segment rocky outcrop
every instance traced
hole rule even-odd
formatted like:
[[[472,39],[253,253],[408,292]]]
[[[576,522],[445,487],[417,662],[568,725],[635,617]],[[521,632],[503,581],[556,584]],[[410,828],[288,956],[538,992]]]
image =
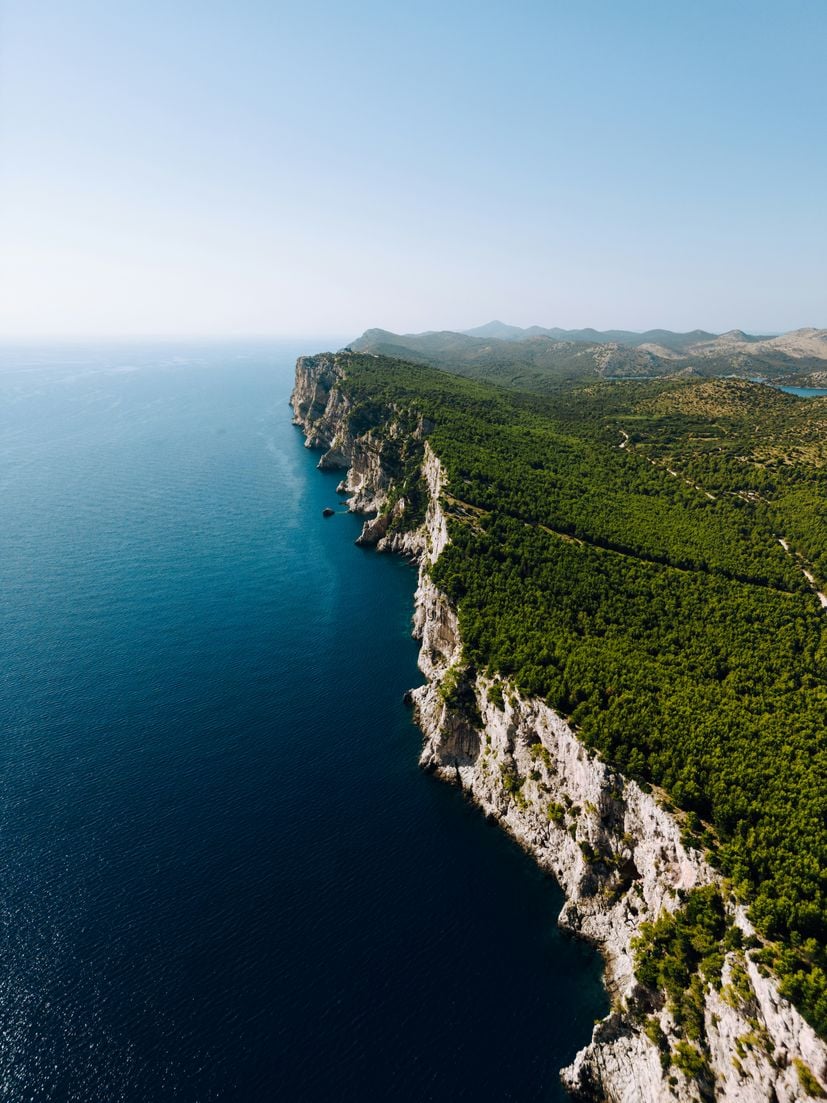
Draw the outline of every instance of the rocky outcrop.
[[[426,549],[430,524],[407,524],[408,507],[405,497],[391,497],[399,470],[396,446],[404,434],[413,438],[420,456],[422,476],[429,490],[429,502],[437,500],[428,481],[434,458],[426,440],[429,425],[421,418],[412,429],[399,425],[398,412],[390,406],[374,425],[354,424],[358,414],[342,385],[347,355],[322,354],[318,356],[301,358],[297,361],[295,386],[291,399],[294,423],[303,429],[306,447],[323,451],[317,466],[324,470],[345,469],[345,475],[337,489],[348,495],[348,509],[368,516],[357,543],[419,559]],[[446,529],[441,537],[440,552],[447,539]]]
[[[349,508],[377,513],[365,522],[359,542],[414,556],[420,563],[413,629],[421,644],[419,663],[427,682],[411,694],[415,716],[424,734],[421,765],[458,784],[489,814],[498,820],[558,880],[567,898],[558,923],[599,947],[605,961],[605,982],[612,1001],[612,1013],[596,1025],[590,1042],[561,1075],[574,1098],[615,1103],[722,1100],[728,1103],[795,1103],[827,1081],[827,1047],[780,993],[774,980],[741,948],[726,953],[719,983],[704,989],[703,1045],[697,1061],[681,1060],[682,1034],[664,997],[637,983],[632,945],[643,923],[680,907],[689,890],[719,882],[718,874],[687,841],[679,819],[661,792],[647,792],[601,761],[579,741],[575,728],[541,701],[525,698],[505,680],[467,668],[456,612],[431,579],[430,569],[449,541],[443,505],[445,474],[420,425],[422,475],[429,499],[424,521],[406,530],[406,501],[398,496],[389,510],[394,475],[382,461],[388,441],[393,439],[396,411],[388,407],[382,431],[353,432],[344,378],[346,356],[300,359],[292,402],[296,421],[306,433],[308,446],[324,449],[319,466],[347,466],[343,487],[351,494]],[[729,902],[730,916],[747,937],[754,934],[743,910]]]
[[[738,949],[726,955],[720,991],[707,987],[704,1023],[710,1076],[690,1076],[665,1060],[683,1037],[666,1005],[638,984],[634,972],[632,944],[643,922],[679,907],[686,891],[719,879],[701,853],[684,845],[679,820],[663,807],[663,795],[645,792],[588,752],[570,725],[542,702],[525,699],[506,683],[477,674],[473,687],[479,720],[469,724],[466,710],[453,714],[441,687],[463,664],[456,620],[442,595],[426,582],[417,593],[423,644],[422,667],[430,681],[414,693],[416,715],[426,737],[421,761],[450,781],[457,780],[486,813],[496,818],[559,882],[567,898],[558,923],[598,946],[606,962],[605,981],[613,1003],[612,1015],[596,1025],[591,1042],[563,1073],[563,1081],[577,1099],[626,1102],[715,1099],[743,1103],[789,1103],[804,1098],[797,1060],[824,1079],[827,1071],[826,1047],[747,954]],[[734,918],[747,935],[753,933],[741,910],[734,908]]]
[[[291,399],[294,415],[294,423],[301,426],[305,433],[307,448],[324,449],[325,453],[318,465],[323,468],[332,467],[348,468],[351,461],[350,447],[351,441],[347,427],[350,404],[343,390],[338,385],[344,377],[341,368],[334,356],[301,357],[297,362],[295,384]]]

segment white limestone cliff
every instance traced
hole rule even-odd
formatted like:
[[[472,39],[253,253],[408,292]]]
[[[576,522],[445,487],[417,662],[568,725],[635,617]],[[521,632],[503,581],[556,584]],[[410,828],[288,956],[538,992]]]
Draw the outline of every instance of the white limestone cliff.
[[[682,1039],[664,1000],[636,982],[632,943],[642,924],[679,907],[687,890],[721,881],[702,853],[685,845],[679,816],[665,807],[664,794],[646,791],[598,759],[580,741],[573,727],[543,702],[525,698],[505,680],[466,670],[457,616],[431,579],[430,569],[449,541],[443,506],[444,470],[427,440],[421,440],[421,471],[429,496],[424,522],[406,530],[404,498],[382,513],[392,495],[393,479],[383,464],[383,444],[394,431],[392,408],[381,437],[369,429],[356,437],[349,428],[351,408],[342,383],[346,358],[326,356],[299,360],[292,405],[309,447],[325,449],[318,466],[345,468],[351,510],[380,513],[365,522],[361,542],[414,556],[419,562],[413,632],[421,642],[419,665],[428,681],[412,694],[416,719],[425,736],[420,764],[461,787],[556,878],[567,898],[558,923],[597,946],[605,961],[605,983],[613,1002],[610,1014],[595,1026],[591,1041],[560,1075],[574,1098],[615,1103],[719,1100],[728,1103],[793,1103],[808,1098],[804,1086],[808,1074],[827,1085],[827,1048],[746,951],[727,952],[719,989],[708,985],[705,994],[706,1069],[692,1077],[668,1059]],[[729,902],[732,919],[748,935],[754,934],[742,909]],[[455,708],[452,690],[465,678],[466,704]]]

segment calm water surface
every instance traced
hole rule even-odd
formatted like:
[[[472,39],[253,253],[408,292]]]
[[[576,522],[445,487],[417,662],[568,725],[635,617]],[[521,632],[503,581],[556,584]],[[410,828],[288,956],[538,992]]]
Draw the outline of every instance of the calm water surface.
[[[336,477],[318,473],[286,408],[297,348],[123,346],[3,351],[0,357],[0,1029],[0,1097],[4,1100],[560,1100],[555,1071],[585,1042],[605,1003],[595,954],[555,930],[560,894],[516,847],[450,788],[417,770],[419,738],[400,702],[404,690],[419,680],[409,626],[415,573],[403,561],[354,548],[359,521],[344,513],[323,521],[321,508],[335,502]]]
[[[790,386],[779,386],[778,390],[804,398],[819,397],[827,395],[827,389],[814,388]]]

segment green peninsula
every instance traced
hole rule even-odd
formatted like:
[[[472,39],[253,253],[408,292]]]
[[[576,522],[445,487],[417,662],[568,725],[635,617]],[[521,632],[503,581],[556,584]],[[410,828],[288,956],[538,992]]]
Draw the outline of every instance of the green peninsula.
[[[827,496],[827,399],[801,399],[744,379],[672,378],[648,380],[543,382],[534,392],[491,384],[420,363],[348,351],[337,357],[349,405],[350,432],[382,438],[392,409],[394,430],[383,439],[383,461],[395,475],[388,530],[410,523],[427,502],[415,441],[425,434],[448,475],[444,501],[451,541],[431,569],[433,580],[458,611],[466,671],[504,677],[522,693],[542,700],[570,720],[584,743],[628,777],[659,787],[684,815],[688,842],[707,853],[760,932],[751,954],[780,978],[782,991],[822,1036],[827,1035],[827,740]],[[393,504],[400,496],[406,499],[405,519]]]

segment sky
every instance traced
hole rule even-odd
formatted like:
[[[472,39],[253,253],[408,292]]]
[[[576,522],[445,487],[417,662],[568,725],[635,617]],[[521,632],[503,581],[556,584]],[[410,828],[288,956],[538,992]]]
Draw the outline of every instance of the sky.
[[[0,337],[352,335],[374,325],[401,332],[467,328],[497,318],[515,325],[775,331],[827,324],[827,7],[825,0],[694,0],[690,3],[635,0],[407,0],[300,0],[0,0]]]

